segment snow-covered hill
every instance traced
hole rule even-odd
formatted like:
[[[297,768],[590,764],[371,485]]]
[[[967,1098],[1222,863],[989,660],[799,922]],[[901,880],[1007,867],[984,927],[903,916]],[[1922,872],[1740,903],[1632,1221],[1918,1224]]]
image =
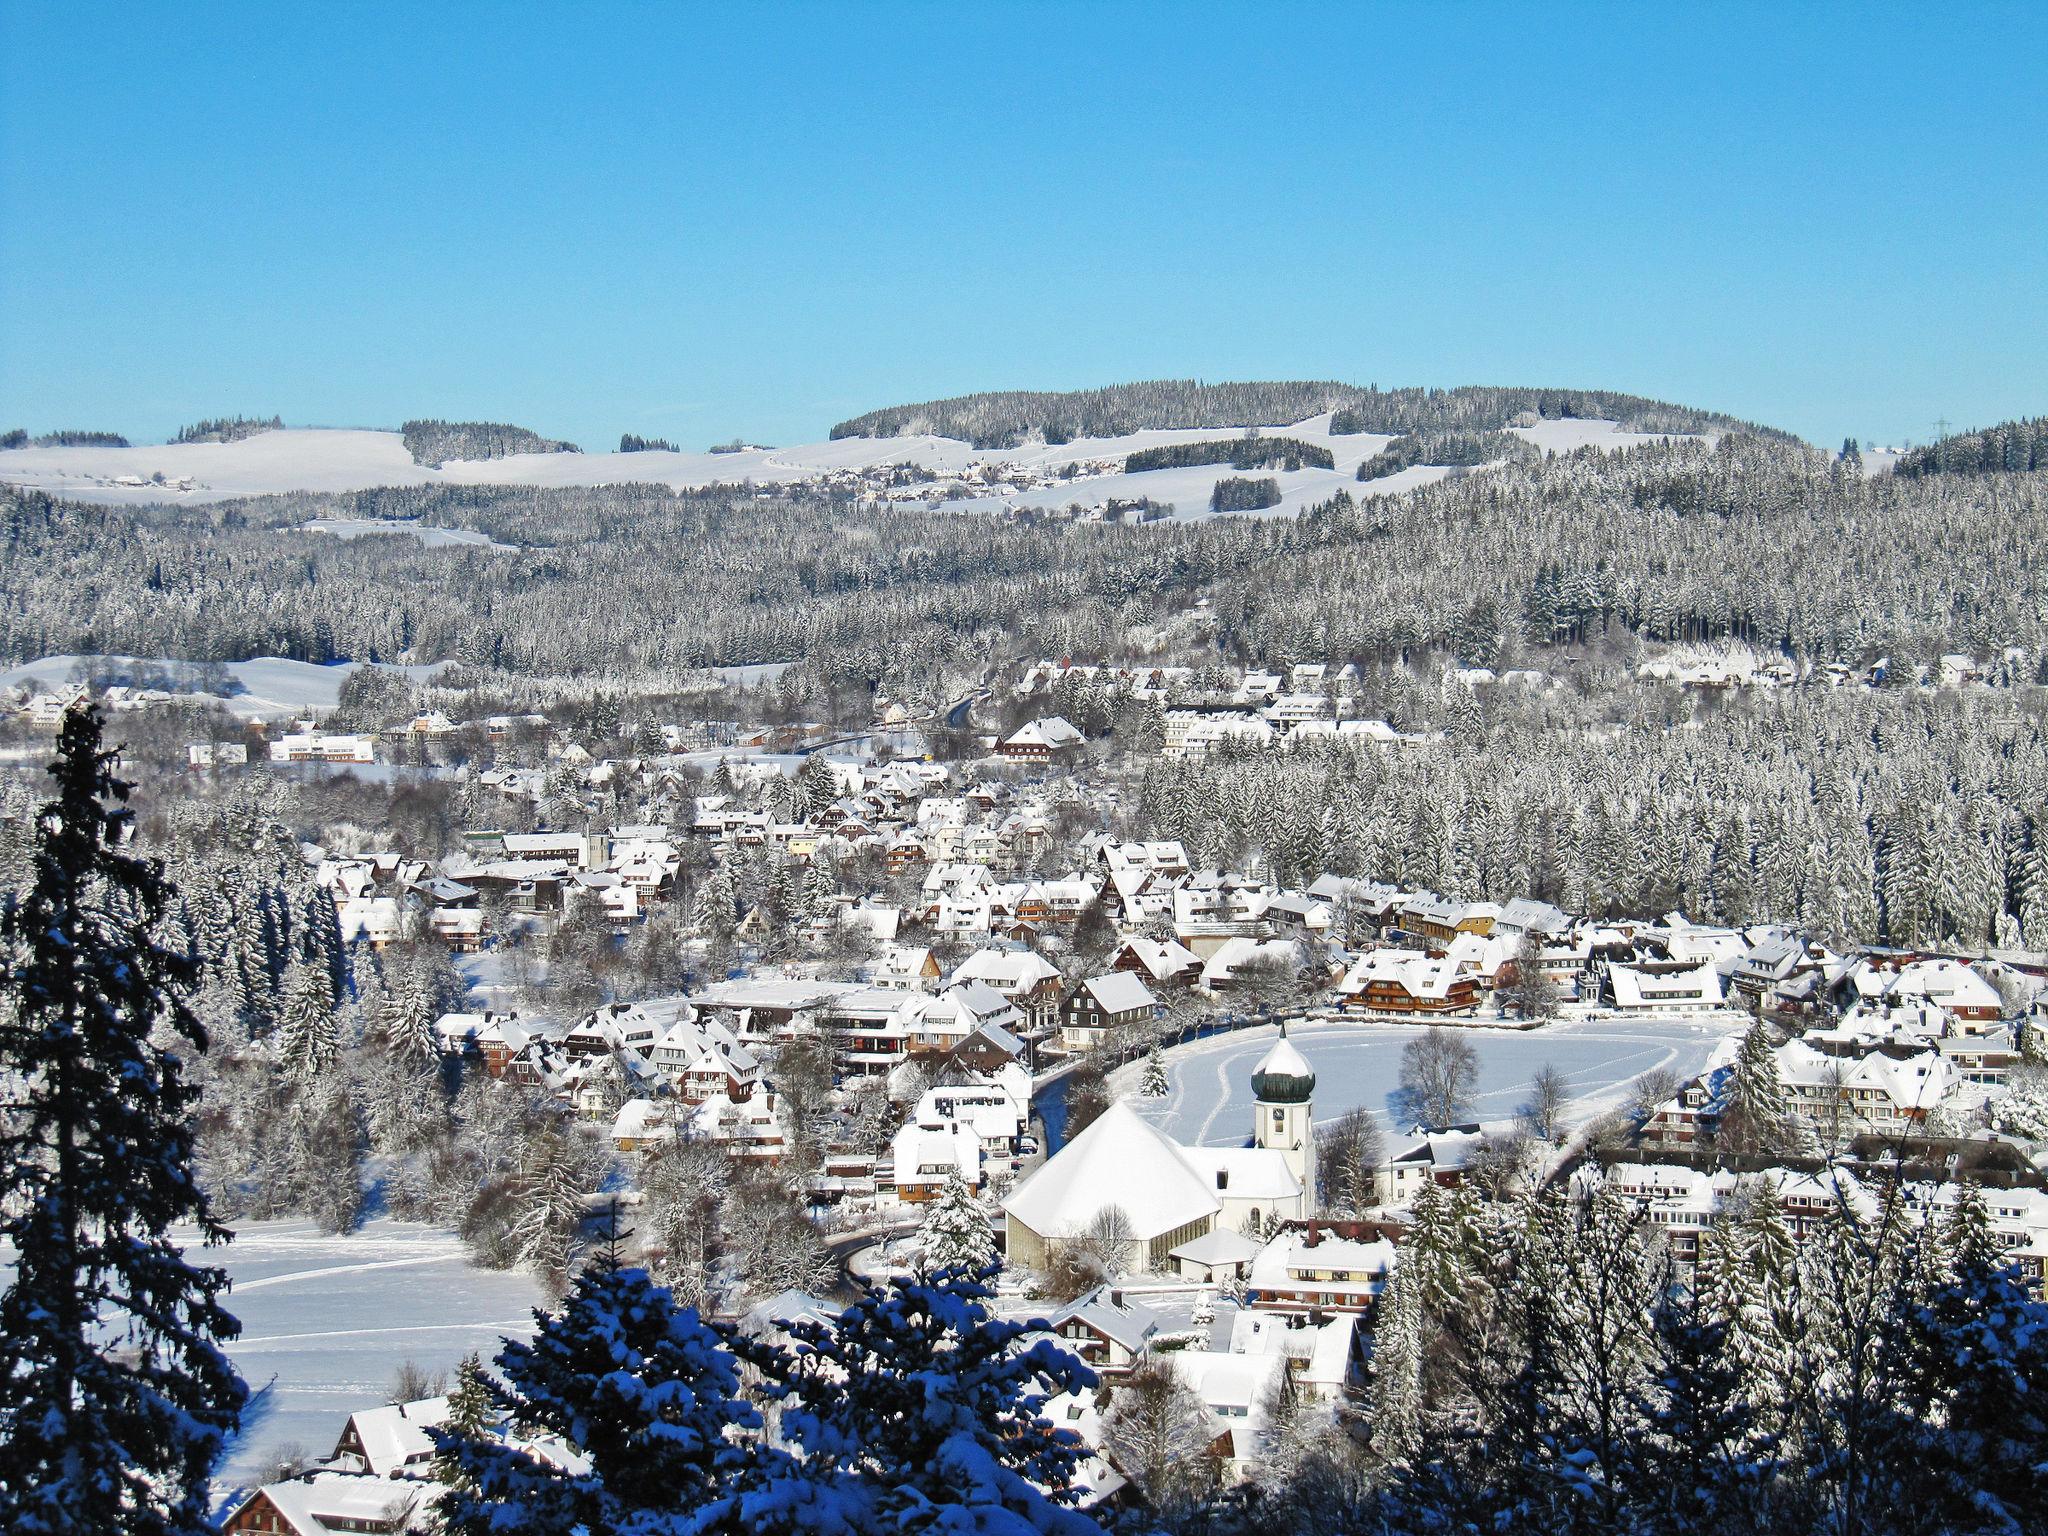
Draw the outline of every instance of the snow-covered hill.
[[[1127,474],[1102,472],[1136,449],[1236,437],[1232,429],[1162,430],[989,451],[941,437],[849,438],[798,447],[719,453],[666,452],[529,454],[429,468],[413,462],[397,432],[313,429],[267,431],[236,442],[101,448],[29,448],[0,451],[0,480],[76,499],[113,503],[206,502],[285,491],[346,491],[388,486],[455,484],[584,486],[653,481],[681,489],[723,483],[781,484],[862,478],[893,465],[911,464],[940,478],[894,491],[895,498],[957,510],[984,511],[1015,507],[1099,507],[1114,499],[1171,503],[1180,517],[1205,516],[1216,481],[1239,473],[1225,464]],[[1297,424],[1275,423],[1268,431],[1330,447],[1336,468],[1270,472],[1280,485],[1282,501],[1263,515],[1290,515],[1347,487],[1355,495],[1397,493],[1442,477],[1449,470],[1423,465],[1362,485],[1353,478],[1358,465],[1393,440],[1380,434],[1332,435],[1328,413]],[[1514,431],[1548,451],[1623,447],[1654,440],[1599,421],[1557,420]],[[1022,485],[962,484],[960,476],[990,480],[1006,470]],[[1059,478],[1068,464],[1076,467],[1074,478]]]

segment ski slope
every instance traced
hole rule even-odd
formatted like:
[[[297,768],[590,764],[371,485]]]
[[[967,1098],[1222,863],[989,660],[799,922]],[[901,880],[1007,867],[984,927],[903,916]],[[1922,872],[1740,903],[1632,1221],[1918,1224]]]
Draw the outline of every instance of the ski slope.
[[[1069,463],[1117,459],[1143,448],[1236,437],[1238,428],[1145,430],[1119,437],[981,451],[962,441],[931,436],[844,439],[789,448],[754,448],[728,453],[651,452],[530,454],[428,467],[414,463],[397,432],[286,428],[227,443],[144,445],[125,448],[28,448],[0,451],[0,480],[77,500],[122,504],[207,502],[288,491],[342,492],[380,487],[482,484],[575,487],[654,482],[679,489],[725,484],[785,485],[819,480],[836,472],[911,463],[940,475],[957,474],[978,463],[1054,471]],[[958,512],[1102,505],[1111,499],[1171,502],[1180,518],[1208,516],[1209,496],[1218,480],[1240,473],[1224,465],[1083,477],[1017,493],[932,503]],[[1289,516],[1346,488],[1355,496],[1397,494],[1451,473],[1441,466],[1420,466],[1362,485],[1353,478],[1358,465],[1393,441],[1384,434],[1333,435],[1328,412],[1300,423],[1274,423],[1261,430],[1330,447],[1336,468],[1249,472],[1279,479],[1283,500],[1256,516]],[[1511,431],[1554,453],[1588,446],[1616,450],[1655,440],[1603,421],[1567,419]],[[471,542],[478,536],[424,528],[416,534],[428,543]],[[338,533],[377,531],[341,521],[313,525]]]
[[[1552,1064],[1568,1076],[1573,1098],[1570,1119],[1581,1121],[1622,1101],[1636,1077],[1661,1066],[1682,1079],[1700,1072],[1720,1045],[1738,1035],[1745,1021],[1733,1014],[1693,1019],[1601,1019],[1560,1021],[1532,1031],[1473,1028],[1459,1031],[1478,1053],[1480,1070],[1472,1117],[1487,1121],[1511,1119],[1521,1107],[1537,1069]],[[1252,1131],[1251,1074],[1278,1034],[1275,1027],[1218,1035],[1167,1052],[1169,1093],[1154,1100],[1135,1093],[1142,1062],[1119,1069],[1112,1084],[1142,1116],[1187,1145],[1233,1145],[1247,1141]],[[1423,1027],[1397,1024],[1310,1022],[1290,1025],[1288,1034],[1316,1072],[1314,1119],[1325,1124],[1353,1108],[1366,1107],[1380,1114],[1390,1128],[1403,1128],[1391,1102],[1399,1085],[1402,1049]]]
[[[223,1264],[234,1284],[224,1303],[243,1328],[227,1351],[250,1388],[253,1402],[216,1478],[217,1493],[254,1481],[269,1453],[290,1442],[319,1457],[330,1453],[351,1412],[387,1401],[387,1390],[398,1365],[410,1358],[431,1371],[450,1370],[472,1349],[489,1360],[504,1336],[529,1337],[539,1290],[525,1273],[483,1271],[470,1264],[460,1240],[447,1231],[379,1218],[346,1237],[326,1235],[304,1221],[250,1222],[238,1228],[235,1242],[220,1250],[190,1250],[193,1260]]]

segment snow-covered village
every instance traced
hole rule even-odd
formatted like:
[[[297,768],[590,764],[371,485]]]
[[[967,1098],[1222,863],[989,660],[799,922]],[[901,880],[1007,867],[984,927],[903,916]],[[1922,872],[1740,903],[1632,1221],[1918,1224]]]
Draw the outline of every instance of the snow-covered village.
[[[1207,3],[650,7],[64,7],[0,0],[0,1536],[2033,1536],[2048,1532],[2048,365],[2042,166],[2041,17],[1985,3],[1654,18],[1583,5],[1247,9]]]

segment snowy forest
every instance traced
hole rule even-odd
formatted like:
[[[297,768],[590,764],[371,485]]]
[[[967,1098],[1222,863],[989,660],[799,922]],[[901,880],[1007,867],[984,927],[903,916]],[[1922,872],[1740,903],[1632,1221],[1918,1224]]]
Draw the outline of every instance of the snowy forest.
[[[799,491],[438,487],[279,496],[200,507],[102,507],[0,489],[0,658],[93,651],[225,660],[266,653],[308,660],[458,658],[538,675],[783,660],[871,650],[947,660],[1001,653],[1143,659],[1135,639],[1208,596],[1211,653],[1242,661],[1407,659],[1433,651],[1488,665],[1504,652],[1603,642],[1733,639],[1795,657],[1847,663],[2044,651],[2042,588],[2033,539],[2047,493],[2038,474],[1869,478],[1810,448],[1733,435],[1714,448],[1674,442],[1611,455],[1588,450],[1440,483],[1400,497],[1340,497],[1298,519],[1053,525],[862,508]],[[314,540],[290,531],[313,518],[408,519],[481,532],[517,550],[424,548],[403,539]]]
[[[1474,386],[1447,389],[1362,387],[1332,382],[1279,381],[1206,384],[1191,380],[1157,380],[1072,392],[992,392],[881,409],[841,422],[832,429],[832,438],[911,436],[926,433],[965,440],[983,448],[1010,447],[1034,437],[1060,444],[1078,437],[1113,437],[1148,429],[1247,427],[1300,421],[1334,411],[1333,430],[1340,433],[1406,433],[1424,430],[1504,428],[1518,419],[1595,418],[1617,420],[1629,431],[1660,432],[1766,431],[1721,414],[1605,391]]]
[[[579,451],[573,443],[546,439],[527,428],[500,423],[478,422],[450,422],[427,419],[406,421],[401,430],[405,447],[417,463],[435,468],[451,460],[486,460],[515,454],[569,452]]]

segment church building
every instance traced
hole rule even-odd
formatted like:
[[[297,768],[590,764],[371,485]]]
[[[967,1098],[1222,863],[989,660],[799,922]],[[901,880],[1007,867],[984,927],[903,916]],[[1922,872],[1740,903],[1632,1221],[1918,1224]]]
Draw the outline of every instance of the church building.
[[[1311,1103],[1316,1079],[1306,1060],[1288,1039],[1284,1028],[1252,1074],[1253,1126],[1249,1145],[1186,1147],[1153,1126],[1122,1100],[1114,1104],[1014,1190],[1004,1202],[1007,1262],[1013,1267],[1043,1269],[1053,1246],[1088,1233],[1106,1208],[1115,1207],[1125,1218],[1132,1270],[1167,1271],[1177,1250],[1214,1233],[1227,1232],[1258,1238],[1283,1220],[1308,1217],[1317,1209]]]

